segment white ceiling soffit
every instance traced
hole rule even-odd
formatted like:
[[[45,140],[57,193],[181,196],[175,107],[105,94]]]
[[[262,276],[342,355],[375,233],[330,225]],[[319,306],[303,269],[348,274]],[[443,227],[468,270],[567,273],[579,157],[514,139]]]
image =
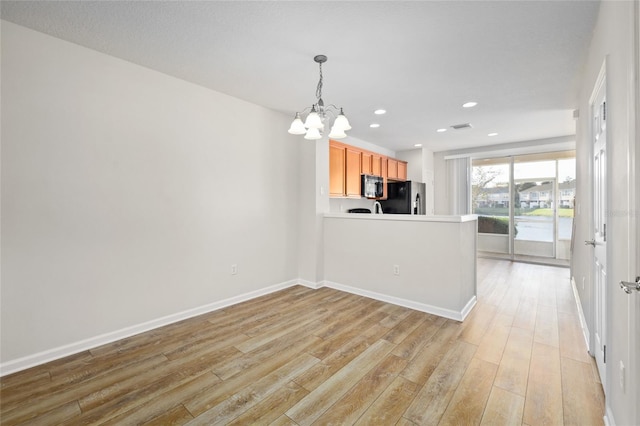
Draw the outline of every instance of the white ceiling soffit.
[[[328,55],[328,62],[323,65],[325,102],[343,106],[352,126],[350,136],[394,150],[412,149],[418,142],[428,149],[440,151],[575,134],[575,124],[572,114],[577,105],[577,87],[599,7],[597,1],[329,1],[325,2],[295,1],[1,1],[1,18],[290,115],[314,103],[319,70],[312,57],[317,54]],[[457,131],[449,126],[469,122],[473,128]],[[475,108],[461,108],[466,101],[479,102]],[[379,116],[372,113],[379,108],[387,109],[387,114]],[[436,133],[437,128],[448,128],[448,132]],[[379,128],[368,127],[373,122],[381,123]]]

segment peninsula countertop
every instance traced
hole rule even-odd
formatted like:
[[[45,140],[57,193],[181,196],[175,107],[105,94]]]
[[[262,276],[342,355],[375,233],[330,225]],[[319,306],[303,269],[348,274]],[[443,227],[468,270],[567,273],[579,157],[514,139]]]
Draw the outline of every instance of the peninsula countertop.
[[[370,220],[399,221],[430,222],[437,222],[460,223],[478,220],[477,219],[477,215],[473,214],[465,215],[420,215],[398,214],[343,213],[326,213],[323,217],[330,218]]]

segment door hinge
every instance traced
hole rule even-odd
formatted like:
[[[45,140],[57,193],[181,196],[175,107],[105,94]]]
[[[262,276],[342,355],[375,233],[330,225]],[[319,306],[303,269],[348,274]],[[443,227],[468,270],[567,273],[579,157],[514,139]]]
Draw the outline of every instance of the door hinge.
[[[603,226],[603,241],[606,242],[606,223],[604,223]]]
[[[606,101],[604,101],[602,105],[602,111],[603,121],[607,122],[606,121],[606,117],[607,113],[606,108]]]
[[[603,359],[603,363],[606,363],[606,345],[604,345],[603,353],[604,353]]]

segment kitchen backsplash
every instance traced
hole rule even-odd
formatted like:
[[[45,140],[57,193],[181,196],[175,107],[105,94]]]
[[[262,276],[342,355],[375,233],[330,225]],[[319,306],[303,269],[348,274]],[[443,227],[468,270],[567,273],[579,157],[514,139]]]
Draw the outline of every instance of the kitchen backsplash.
[[[331,213],[347,213],[349,209],[356,208],[367,208],[373,211],[374,200],[363,198],[359,199],[353,198],[330,198],[329,200]]]

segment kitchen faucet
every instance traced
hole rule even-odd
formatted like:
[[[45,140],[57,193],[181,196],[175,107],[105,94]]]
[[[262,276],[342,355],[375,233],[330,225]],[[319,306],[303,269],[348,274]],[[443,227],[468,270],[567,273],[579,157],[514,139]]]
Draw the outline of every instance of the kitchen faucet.
[[[373,213],[376,214],[383,214],[383,210],[381,205],[379,201],[376,201],[375,200],[373,208],[374,207]]]

